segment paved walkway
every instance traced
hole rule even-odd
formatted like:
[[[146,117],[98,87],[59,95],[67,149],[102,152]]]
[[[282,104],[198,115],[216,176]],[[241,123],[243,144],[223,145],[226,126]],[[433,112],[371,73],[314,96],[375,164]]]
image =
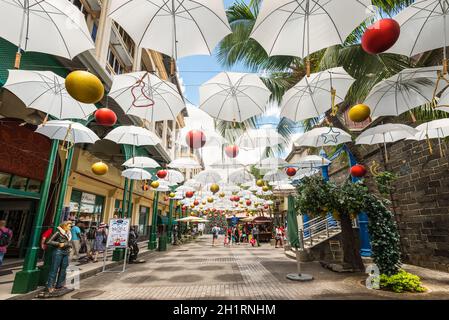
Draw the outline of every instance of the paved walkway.
[[[304,283],[293,282],[285,278],[286,274],[296,272],[296,262],[286,258],[282,249],[276,249],[268,244],[255,248],[245,245],[235,245],[229,248],[221,246],[211,247],[210,236],[204,236],[196,241],[177,247],[172,247],[168,252],[155,252],[148,256],[146,263],[129,266],[125,273],[101,273],[81,281],[80,289],[59,299],[181,299],[185,300],[216,299],[243,299],[247,300],[270,299],[449,299],[449,274],[416,267],[404,266],[406,270],[411,270],[423,278],[425,286],[430,289],[426,294],[396,294],[388,292],[367,289],[362,283],[367,277],[363,274],[340,274],[324,269],[317,263],[303,263],[303,272],[312,274],[316,280]]]

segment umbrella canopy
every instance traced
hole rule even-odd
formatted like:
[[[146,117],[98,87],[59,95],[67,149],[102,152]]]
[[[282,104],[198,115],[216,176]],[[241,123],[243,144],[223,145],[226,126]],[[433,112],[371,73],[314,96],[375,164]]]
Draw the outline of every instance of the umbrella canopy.
[[[168,167],[175,169],[199,169],[203,167],[194,159],[186,157],[182,157],[174,160],[169,164],[168,163]]]
[[[238,122],[242,122],[254,116],[259,115],[265,112],[267,103],[271,94],[269,90],[258,76],[254,74],[234,73],[222,72],[210,80],[203,84],[200,88],[200,109],[206,112],[214,118],[226,121]]]
[[[310,54],[330,46],[344,43],[349,34],[370,16],[371,0],[276,0],[263,2],[254,27],[250,36],[258,41],[267,52],[269,56],[282,55],[293,56],[304,58]],[[350,18],[348,18],[348,8],[350,8]]]
[[[119,75],[115,75],[113,81],[109,96],[115,100],[124,111],[127,114],[133,115],[152,122],[168,120],[174,120],[179,113],[185,108],[184,102],[178,91],[176,86],[172,83],[162,80],[156,76],[147,72],[143,71]]]
[[[122,171],[122,176],[132,180],[150,180],[152,179],[152,175],[150,173],[143,169],[137,168],[132,168]]]
[[[242,148],[247,148],[251,149],[258,148],[272,147],[281,144],[285,142],[285,139],[280,135],[276,129],[272,128],[264,128],[260,129],[252,129],[248,130],[237,140],[237,144]]]
[[[127,160],[127,161],[122,164],[122,166],[130,168],[157,168],[161,166],[153,159],[148,157],[134,157]]]
[[[421,124],[415,129],[419,132],[412,138],[408,138],[411,140],[419,140],[438,139],[438,141],[440,152],[440,154],[443,158],[444,154],[443,149],[441,143],[441,139],[449,136],[449,117],[444,119],[440,119]],[[432,147],[429,142],[429,148],[431,153],[433,153]]]
[[[0,29],[0,36],[16,45],[21,49],[25,51],[31,51],[44,53],[72,59],[80,53],[95,48],[84,17],[78,8],[69,1],[51,0],[2,0],[0,3],[0,20],[5,27]]]
[[[318,147],[336,145],[352,141],[352,137],[342,129],[331,127],[323,127],[321,128],[316,128],[309,131],[300,136],[294,143],[297,145],[301,146]]]
[[[183,174],[181,172],[174,170],[166,170],[167,172],[167,176],[161,181],[166,181],[166,182],[175,184],[179,184],[183,182],[185,178]]]
[[[60,140],[68,142],[73,144],[84,143],[94,144],[99,138],[92,130],[83,125],[79,123],[66,120],[52,120],[40,125],[39,125],[35,132],[44,135],[53,140]]]
[[[4,87],[18,97],[24,103],[26,107],[38,110],[59,119],[87,119],[89,115],[97,110],[94,104],[86,104],[79,102],[71,97],[68,93],[65,87],[65,79],[50,71],[8,70],[9,75]]]
[[[176,192],[184,193],[190,191],[195,191],[196,189],[192,187],[184,185],[182,186],[178,186],[180,187],[176,188]]]
[[[241,169],[231,173],[229,176],[229,180],[231,183],[238,184],[242,184],[248,182],[255,181],[255,177],[250,172],[245,169]]]
[[[222,161],[218,161],[211,164],[208,166],[214,169],[238,169],[244,167],[245,165],[236,159],[226,158]]]
[[[441,96],[438,101],[438,106],[437,110],[446,111],[444,112],[449,112],[449,89],[446,89],[446,90],[442,92]]]
[[[258,164],[254,166],[258,169],[264,170],[271,169],[275,169],[282,166],[287,165],[287,162],[283,159],[281,158],[269,157],[260,161],[259,164]]]
[[[134,126],[121,126],[114,129],[108,133],[104,139],[113,141],[118,144],[126,144],[136,146],[156,145],[162,143],[161,139],[154,133],[145,128]]]
[[[281,109],[281,117],[285,117],[295,121],[300,121],[320,116],[336,105],[344,100],[349,89],[355,81],[342,67],[339,67],[313,74],[309,77],[305,77],[297,84],[292,88],[286,92],[282,100]]]
[[[310,169],[324,166],[328,165],[332,162],[331,161],[323,157],[316,155],[311,155],[300,158],[297,164],[291,165],[288,166],[303,168],[310,168]]]
[[[412,137],[419,131],[413,128],[406,125],[400,124],[385,124],[383,125],[379,125],[375,127],[368,129],[358,136],[356,140],[356,144],[368,144],[366,145],[389,143]]]
[[[218,172],[213,170],[205,170],[195,175],[193,179],[202,185],[202,186],[210,184],[214,184],[219,183],[222,179],[222,178]]]
[[[152,1],[142,0],[116,0],[111,3],[109,14],[133,39],[138,47],[151,49],[163,53],[176,59],[182,57],[201,54],[210,55],[218,42],[231,32],[222,1],[210,0],[195,1],[191,0],[156,0]]]
[[[274,170],[269,172],[264,175],[264,180],[269,182],[273,182],[288,181],[288,175],[282,170]]]
[[[183,222],[198,222],[199,220],[203,220],[202,218],[191,216],[187,216],[189,217],[179,218],[181,219],[177,219],[174,221]]]
[[[427,67],[423,68],[405,69],[393,76],[376,84],[372,89],[370,93],[363,103],[370,107],[373,117],[380,116],[392,116],[399,115],[405,112],[428,103],[432,102],[438,79],[438,71],[442,71],[442,67]],[[437,92],[444,88],[444,82],[439,82]]]

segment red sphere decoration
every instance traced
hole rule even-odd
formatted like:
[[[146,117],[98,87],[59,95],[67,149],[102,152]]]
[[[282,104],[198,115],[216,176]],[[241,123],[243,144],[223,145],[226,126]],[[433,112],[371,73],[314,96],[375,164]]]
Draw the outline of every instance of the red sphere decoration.
[[[192,191],[187,191],[185,195],[187,198],[192,198],[194,194],[194,192]]]
[[[378,54],[386,51],[392,47],[396,42],[400,35],[400,25],[393,19],[381,19],[367,29],[363,35],[361,41],[363,50],[371,54]]]
[[[163,179],[167,176],[168,172],[165,170],[159,170],[156,174],[159,179]]]
[[[205,145],[206,141],[206,136],[202,131],[198,130],[192,130],[187,133],[186,138],[186,142],[188,146],[192,149],[199,149],[203,147]]]
[[[194,203],[195,206],[198,206],[199,205],[199,201],[197,200],[195,200]]]
[[[184,212],[187,208],[187,206],[183,205],[182,208],[182,209]]]
[[[269,207],[266,203],[264,206],[264,209],[268,209]]]
[[[288,169],[287,167],[286,174],[290,177],[292,177],[296,175],[297,171],[295,168],[291,167],[289,167]]]
[[[350,172],[353,177],[361,178],[361,177],[365,176],[367,172],[366,168],[362,165],[358,164],[359,165],[353,165],[355,166],[351,167]]]
[[[239,152],[239,147],[235,145],[230,145],[225,147],[225,154],[230,158],[236,158],[238,156]]]
[[[115,113],[111,109],[107,108],[101,108],[97,110],[96,110],[94,114],[96,122],[100,125],[105,126],[111,126],[115,125],[117,121],[117,117]]]
[[[246,203],[247,206],[250,206],[252,202],[250,201],[252,200],[247,200]]]

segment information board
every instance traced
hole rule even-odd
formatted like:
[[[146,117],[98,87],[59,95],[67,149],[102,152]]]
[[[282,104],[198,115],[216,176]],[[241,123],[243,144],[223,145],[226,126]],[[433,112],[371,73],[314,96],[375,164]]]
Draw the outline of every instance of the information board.
[[[107,243],[108,248],[114,247],[115,248],[127,248],[128,244],[128,239],[130,227],[130,219],[111,219],[109,223],[109,229]]]

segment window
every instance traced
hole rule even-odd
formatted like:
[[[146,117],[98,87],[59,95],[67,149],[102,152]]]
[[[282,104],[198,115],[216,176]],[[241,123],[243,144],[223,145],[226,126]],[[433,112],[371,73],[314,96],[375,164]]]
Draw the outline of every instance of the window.
[[[76,190],[73,190],[71,195],[70,210],[70,214],[80,220],[99,223],[102,222],[103,216],[103,212],[105,197]]]
[[[125,73],[125,68],[115,53],[111,46],[109,48],[107,61],[108,61],[107,69],[109,73],[113,73],[118,75],[124,73]]]
[[[132,39],[121,26],[114,21],[113,20],[114,25],[118,32],[125,46],[125,49],[132,58],[134,57],[135,45],[133,40]]]
[[[30,192],[39,193],[40,191],[41,182],[37,180],[34,180],[30,179],[28,183],[27,191]]]
[[[27,186],[27,178],[17,176],[13,176],[11,183],[11,188],[19,190],[25,191]]]
[[[10,179],[11,179],[11,175],[6,173],[0,173],[0,186],[7,187],[9,187]]]

